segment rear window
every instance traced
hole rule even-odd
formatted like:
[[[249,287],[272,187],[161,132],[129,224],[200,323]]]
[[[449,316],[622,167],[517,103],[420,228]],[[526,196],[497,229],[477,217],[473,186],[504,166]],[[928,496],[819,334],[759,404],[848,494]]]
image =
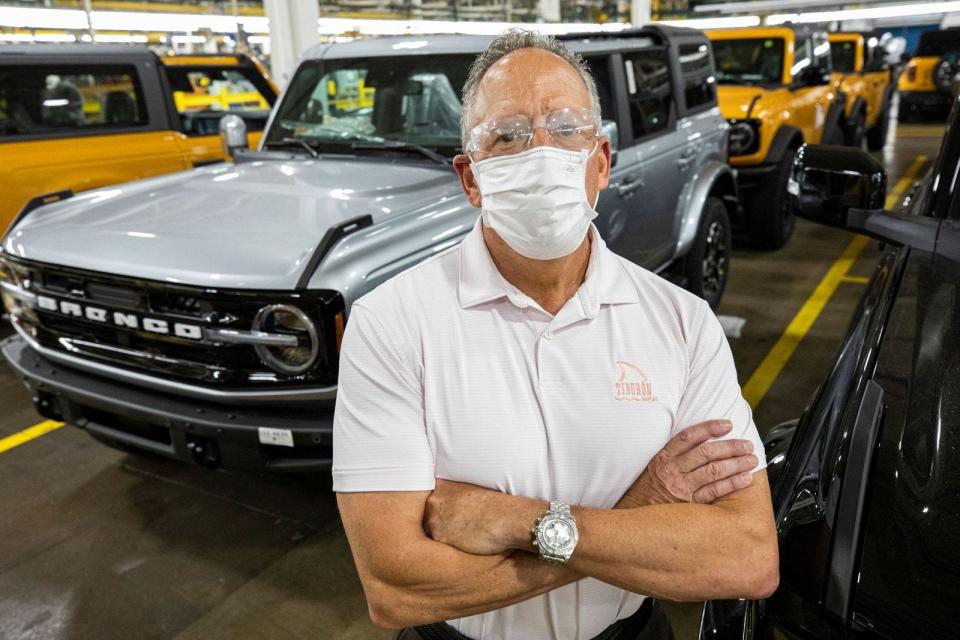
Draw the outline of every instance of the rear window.
[[[842,41],[840,42],[830,42],[830,48],[833,70],[847,73],[855,71],[856,43],[851,41]]]
[[[147,116],[141,85],[135,68],[130,65],[57,65],[40,66],[0,67],[0,141],[7,137],[61,133],[65,136],[82,132],[146,126]]]
[[[218,131],[219,118],[226,112],[236,113],[244,118],[250,130],[262,130],[276,95],[261,75],[251,68],[232,67],[171,65],[165,67],[175,107],[182,117],[184,132],[190,135],[215,135]]]
[[[951,53],[960,52],[960,29],[949,29],[941,31],[929,31],[922,34],[920,38],[916,55],[921,57],[928,56],[941,56]]]

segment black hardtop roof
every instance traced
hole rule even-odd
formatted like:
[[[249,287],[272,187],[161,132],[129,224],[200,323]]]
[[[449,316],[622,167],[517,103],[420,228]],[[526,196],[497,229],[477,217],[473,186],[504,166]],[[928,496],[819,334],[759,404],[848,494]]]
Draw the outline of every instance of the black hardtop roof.
[[[146,46],[137,44],[96,44],[90,43],[62,44],[58,43],[46,44],[19,44],[0,44],[0,59],[9,56],[25,57],[28,61],[31,57],[54,56],[65,56],[82,58],[89,57],[117,57],[119,63],[131,58],[151,57],[156,55]]]

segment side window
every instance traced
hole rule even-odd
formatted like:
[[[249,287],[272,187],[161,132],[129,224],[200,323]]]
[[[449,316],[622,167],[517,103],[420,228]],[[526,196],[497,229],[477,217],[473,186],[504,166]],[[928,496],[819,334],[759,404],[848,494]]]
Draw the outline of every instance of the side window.
[[[43,66],[0,67],[0,142],[6,136],[23,136],[62,133],[65,137],[80,132],[128,128],[146,125],[148,120],[141,85],[135,68],[130,65],[59,65]]]
[[[794,53],[794,62],[791,68],[791,76],[795,82],[798,75],[804,69],[813,64],[813,57],[812,46],[810,37],[798,38],[795,44]]]
[[[208,66],[188,67],[169,65],[166,70],[175,106],[182,119],[184,131],[187,135],[217,135],[220,115],[228,111],[244,116],[249,131],[262,131],[274,98],[265,83],[254,70],[248,69]]]
[[[595,57],[586,58],[587,67],[595,81],[597,88],[600,103],[602,119],[609,120],[616,120],[616,115],[614,109],[614,105],[612,87],[610,79],[609,66],[609,57],[605,56]]]
[[[629,106],[634,138],[639,139],[665,128],[669,124],[672,101],[669,60],[666,50],[652,49],[624,54],[624,62]]]
[[[820,37],[812,40],[813,47],[814,65],[819,68],[830,69],[831,67],[831,51],[829,41],[824,37]]]
[[[709,46],[705,43],[680,44],[679,51],[679,58],[684,85],[685,102],[687,111],[693,111],[715,102],[715,80],[711,64]]]

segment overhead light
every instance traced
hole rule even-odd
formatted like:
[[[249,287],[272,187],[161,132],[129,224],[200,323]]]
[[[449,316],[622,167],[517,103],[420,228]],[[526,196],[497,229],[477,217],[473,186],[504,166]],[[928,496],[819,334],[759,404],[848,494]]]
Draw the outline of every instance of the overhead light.
[[[0,11],[0,26],[22,28],[26,27],[58,29],[84,29],[88,27],[86,17],[83,11],[68,9],[42,9],[11,7],[2,7]]]
[[[774,14],[767,17],[765,23],[769,25],[783,24],[788,22],[797,23],[822,23],[835,21],[880,19],[887,18],[899,18],[924,15],[935,15],[956,12],[960,11],[960,1],[947,1],[897,5],[889,5],[856,9],[796,13]]]
[[[146,35],[125,35],[103,34],[96,34],[94,37],[94,41],[98,43],[146,43],[148,40]]]
[[[255,35],[247,37],[247,41],[251,44],[269,44],[270,40],[270,36]]]
[[[28,42],[34,42],[35,40],[33,34],[0,34],[0,42],[17,42],[21,43]]]
[[[710,18],[677,20],[667,20],[657,21],[657,23],[671,26],[686,27],[696,29],[714,29],[748,27],[752,27],[760,25],[761,21],[760,17],[755,15],[749,15],[747,16],[741,16]]]
[[[482,35],[497,35],[510,28],[518,26],[517,23],[428,20],[353,19],[339,18],[319,18],[318,23],[318,32],[322,35],[336,36],[346,33],[358,33],[366,35],[417,35],[440,34]],[[523,23],[522,28],[547,34],[560,34],[621,31],[631,25],[625,23]]]

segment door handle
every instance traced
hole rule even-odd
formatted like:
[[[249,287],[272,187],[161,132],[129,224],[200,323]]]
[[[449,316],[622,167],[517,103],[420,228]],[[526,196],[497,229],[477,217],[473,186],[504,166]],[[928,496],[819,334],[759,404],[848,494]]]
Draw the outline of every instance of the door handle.
[[[644,185],[644,181],[642,177],[637,177],[635,178],[631,176],[624,182],[617,186],[617,192],[619,196],[625,196],[630,194],[637,189]]]
[[[691,166],[695,159],[694,153],[684,153],[677,161],[677,165],[681,171],[685,171]]]

